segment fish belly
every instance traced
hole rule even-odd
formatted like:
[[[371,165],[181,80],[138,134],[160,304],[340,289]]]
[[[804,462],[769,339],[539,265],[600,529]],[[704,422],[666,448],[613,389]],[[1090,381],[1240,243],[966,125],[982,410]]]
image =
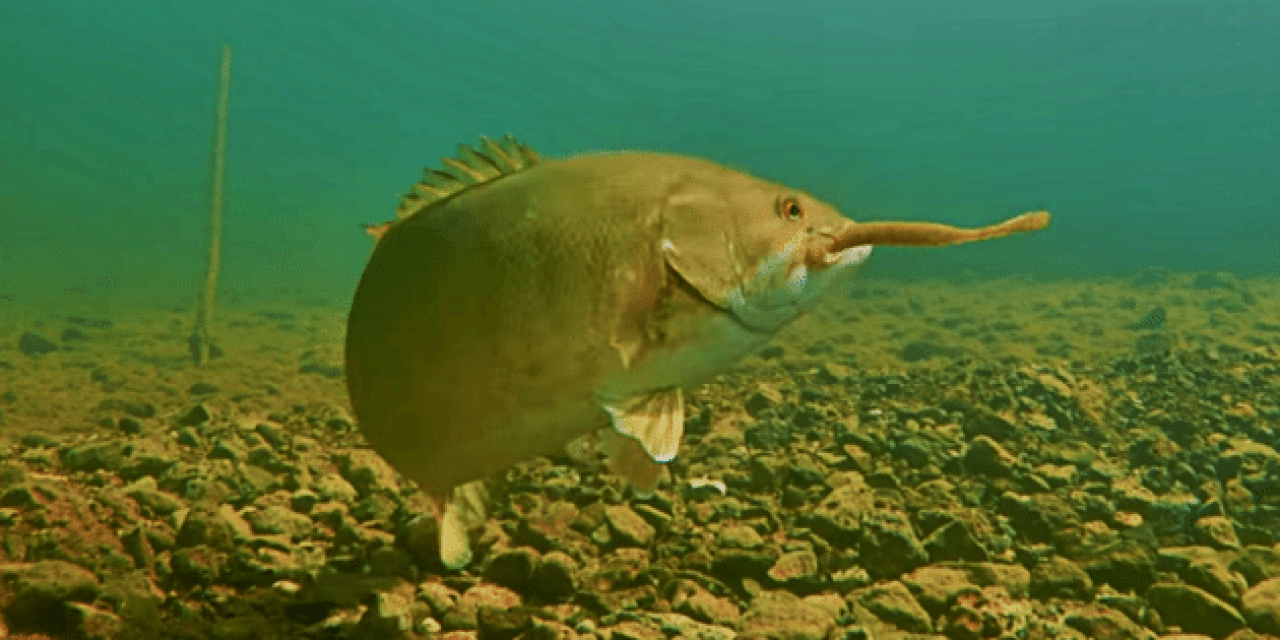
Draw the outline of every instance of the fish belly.
[[[604,334],[596,328],[600,300],[580,272],[592,267],[585,256],[557,246],[552,237],[530,238],[527,246],[513,248],[496,239],[490,221],[471,215],[436,214],[435,218],[409,219],[390,230],[376,248],[353,300],[347,335],[347,377],[352,405],[360,427],[370,444],[396,468],[434,496],[537,455],[557,453],[573,438],[609,424],[592,393],[612,359]]]

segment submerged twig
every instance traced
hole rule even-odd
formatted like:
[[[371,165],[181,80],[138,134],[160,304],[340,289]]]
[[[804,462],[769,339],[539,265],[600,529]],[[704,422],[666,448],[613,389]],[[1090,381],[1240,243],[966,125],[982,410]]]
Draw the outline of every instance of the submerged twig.
[[[220,262],[221,226],[226,141],[227,137],[227,120],[230,74],[230,48],[226,45],[222,47],[220,92],[216,120],[209,214],[209,250],[207,256],[205,281],[197,305],[194,331],[187,340],[194,362],[198,367],[218,353],[212,343],[208,328],[212,315]]]

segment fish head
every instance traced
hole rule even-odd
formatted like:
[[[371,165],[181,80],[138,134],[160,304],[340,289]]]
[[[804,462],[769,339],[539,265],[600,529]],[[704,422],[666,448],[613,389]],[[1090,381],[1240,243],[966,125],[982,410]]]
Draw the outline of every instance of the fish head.
[[[838,246],[838,242],[856,223],[825,203],[801,191],[742,175],[729,178],[729,186],[701,184],[674,194],[667,202],[664,248],[668,265],[707,301],[728,312],[749,329],[763,333],[772,332],[812,307],[829,291],[855,273],[871,254],[871,245]]]

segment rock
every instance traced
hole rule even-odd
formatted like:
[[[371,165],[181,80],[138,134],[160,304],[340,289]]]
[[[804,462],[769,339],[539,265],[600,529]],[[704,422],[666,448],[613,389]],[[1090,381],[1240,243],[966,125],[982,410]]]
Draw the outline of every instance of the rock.
[[[362,497],[377,492],[398,493],[398,485],[395,471],[374,450],[358,449],[349,451],[336,457],[335,460],[342,475],[356,490]]]
[[[296,512],[287,507],[280,505],[274,505],[259,509],[246,509],[242,515],[254,534],[266,535],[279,534],[288,536],[294,542],[309,538],[315,529],[314,522],[307,516]]]
[[[975,538],[972,528],[966,521],[957,519],[935,529],[925,540],[923,544],[931,562],[956,561],[984,562],[990,559],[987,549]]]
[[[935,617],[943,614],[959,594],[969,592],[976,593],[981,590],[970,578],[968,572],[961,568],[953,566],[930,565],[918,569],[902,578],[902,583],[908,587],[921,605]]]
[[[759,419],[761,413],[766,410],[774,410],[782,404],[783,398],[780,392],[775,388],[769,385],[761,383],[758,387],[746,401],[744,407],[750,416],[754,418]]]
[[[206,406],[202,403],[196,403],[180,414],[177,418],[177,424],[180,426],[197,426],[206,423],[212,419],[212,414]]]
[[[533,576],[534,592],[541,597],[552,602],[565,601],[571,599],[577,591],[580,583],[578,563],[571,557],[561,551],[553,551],[542,556]]]
[[[767,574],[770,579],[794,592],[808,592],[820,589],[822,582],[818,572],[819,566],[817,557],[812,550],[801,550],[784,553],[769,570]]]
[[[202,440],[198,432],[191,427],[182,427],[177,432],[177,436],[176,440],[179,445],[196,448],[202,447]]]
[[[1090,576],[1074,562],[1059,556],[1053,556],[1036,564],[1030,574],[1030,593],[1031,597],[1043,600],[1054,598],[1070,599],[1088,601],[1092,599],[1094,588]]]
[[[75,564],[60,560],[45,560],[36,563],[0,565],[0,579],[4,580],[6,593],[12,594],[4,611],[10,629],[41,633],[58,634],[77,623],[80,612],[68,607],[68,603],[92,603],[99,595],[101,586],[96,576],[90,571]]]
[[[61,455],[63,466],[69,471],[91,472],[103,469],[114,472],[119,470],[124,465],[125,457],[125,443],[117,441],[107,441],[89,443],[65,448]]]
[[[119,616],[111,612],[100,609],[90,604],[75,602],[65,604],[66,617],[75,636],[84,640],[111,640],[118,637],[122,628],[123,624]]]
[[[1255,585],[1265,580],[1280,577],[1280,546],[1272,548],[1255,545],[1250,545],[1229,565],[1229,569],[1243,575],[1250,585]]]
[[[523,633],[530,627],[531,619],[528,611],[523,607],[511,607],[506,609],[490,606],[481,606],[478,612],[478,637],[485,640],[512,640]]]
[[[519,595],[509,589],[496,585],[481,583],[467,589],[457,601],[456,605],[443,615],[441,622],[445,630],[465,629],[466,630],[477,629],[479,625],[479,613],[482,608],[493,608],[503,611],[523,605]]]
[[[403,584],[403,587],[386,592],[377,592],[356,627],[357,637],[382,638],[394,638],[406,633],[413,627],[413,615],[414,593],[412,586]]]
[[[1064,622],[1066,626],[1083,634],[1088,638],[1103,638],[1115,640],[1146,640],[1152,637],[1151,633],[1143,628],[1117,609],[1096,604],[1090,604],[1065,615]]]
[[[1011,492],[1004,492],[997,501],[996,508],[998,513],[1007,517],[1020,538],[1033,542],[1051,542],[1055,534],[1077,527],[1080,522],[1078,515],[1069,503],[1055,494],[1040,494],[1029,496]]]
[[[196,545],[179,549],[173,553],[169,562],[173,577],[177,582],[185,586],[206,586],[212,583],[217,579],[226,563],[226,555],[217,551],[209,545]]]
[[[993,476],[1009,476],[1018,459],[996,441],[984,434],[973,439],[966,447],[963,457],[965,468],[970,473]]]
[[[31,356],[40,356],[58,350],[58,345],[41,336],[31,332],[24,332],[20,337],[18,343],[18,348],[24,355]]]
[[[506,550],[493,557],[484,571],[483,576],[486,580],[511,589],[517,592],[524,592],[531,586],[535,571],[539,564],[540,559],[539,554],[535,549],[528,547],[519,548]]]
[[[417,599],[426,603],[429,607],[433,616],[439,618],[455,606],[460,596],[458,592],[439,582],[430,581],[421,583],[417,586]]]
[[[823,640],[835,625],[835,616],[825,609],[808,604],[798,596],[785,591],[761,591],[752,601],[749,610],[742,616],[740,631],[744,637],[764,637],[791,640]]]
[[[1189,585],[1174,583],[1157,583],[1145,592],[1145,596],[1151,606],[1157,610],[1165,623],[1181,627],[1185,632],[1202,633],[1215,637],[1224,637],[1247,624],[1244,618],[1235,608],[1218,598],[1199,588]]]
[[[847,548],[858,544],[862,530],[862,518],[873,506],[873,496],[871,488],[863,481],[859,480],[836,488],[807,514],[802,516],[803,524],[834,546]]]
[[[738,636],[731,627],[699,622],[686,615],[675,613],[652,613],[648,615],[650,620],[656,621],[665,637],[686,638],[701,640],[733,640]],[[566,636],[557,635],[553,638],[562,638]]]
[[[1259,632],[1273,635],[1280,636],[1280,578],[1271,578],[1260,582],[1244,593],[1241,599],[1241,608],[1245,618],[1253,629]]]
[[[138,505],[154,514],[163,516],[168,515],[182,507],[181,501],[168,493],[158,489],[156,479],[151,476],[143,476],[123,489],[123,493],[134,500]]]
[[[693,581],[681,579],[677,582],[671,599],[673,609],[678,612],[698,621],[714,625],[736,626],[741,616],[739,609],[732,599],[715,595]]]
[[[855,601],[882,621],[892,624],[903,631],[926,634],[934,632],[930,616],[902,582],[895,581],[866,588],[851,593],[849,597],[851,601]]]
[[[1155,554],[1151,548],[1134,540],[1123,539],[1099,547],[1089,548],[1070,557],[1088,573],[1095,585],[1109,584],[1120,592],[1128,591],[1144,592],[1156,580]]]
[[[716,537],[716,547],[721,548],[754,549],[764,545],[764,540],[754,528],[746,525],[732,525],[721,530]]]
[[[656,530],[627,505],[611,505],[605,509],[605,519],[613,536],[614,540],[620,544],[629,546],[648,547],[654,540],[656,536]]]
[[[194,382],[188,389],[188,393],[192,395],[209,395],[217,393],[220,391],[219,387],[210,383],[204,382]]]
[[[322,501],[335,501],[350,504],[357,499],[358,494],[354,486],[342,477],[336,474],[329,473],[316,476],[310,488],[317,494]]]
[[[224,504],[215,512],[204,508],[192,509],[186,516],[177,533],[175,544],[179,547],[188,547],[206,545],[217,550],[228,551],[234,548],[238,542],[252,537],[252,531],[248,523],[241,518],[229,504]]]
[[[1216,557],[1191,560],[1190,564],[1180,574],[1187,583],[1201,588],[1215,596],[1229,603],[1235,604],[1240,602],[1242,596],[1248,588],[1248,584],[1240,574],[1232,572]]]
[[[863,567],[877,580],[896,578],[903,574],[929,562],[929,555],[915,534],[911,524],[905,514],[884,509],[878,509],[863,517],[859,550]]]
[[[1197,520],[1193,531],[1198,542],[1209,545],[1218,549],[1239,549],[1241,546],[1233,524],[1228,518],[1221,516],[1207,516]]]

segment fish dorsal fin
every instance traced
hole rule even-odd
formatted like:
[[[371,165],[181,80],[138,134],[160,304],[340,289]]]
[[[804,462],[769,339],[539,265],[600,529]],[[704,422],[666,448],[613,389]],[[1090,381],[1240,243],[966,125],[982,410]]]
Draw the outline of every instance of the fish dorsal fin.
[[[518,172],[540,162],[540,155],[508,134],[499,143],[481,135],[480,149],[476,149],[460,144],[455,158],[443,158],[441,167],[437,169],[429,168],[424,169],[424,179],[413,185],[412,191],[403,196],[396,211],[396,220],[402,220],[435,203],[452,196],[468,188],[487,183],[506,175]]]

